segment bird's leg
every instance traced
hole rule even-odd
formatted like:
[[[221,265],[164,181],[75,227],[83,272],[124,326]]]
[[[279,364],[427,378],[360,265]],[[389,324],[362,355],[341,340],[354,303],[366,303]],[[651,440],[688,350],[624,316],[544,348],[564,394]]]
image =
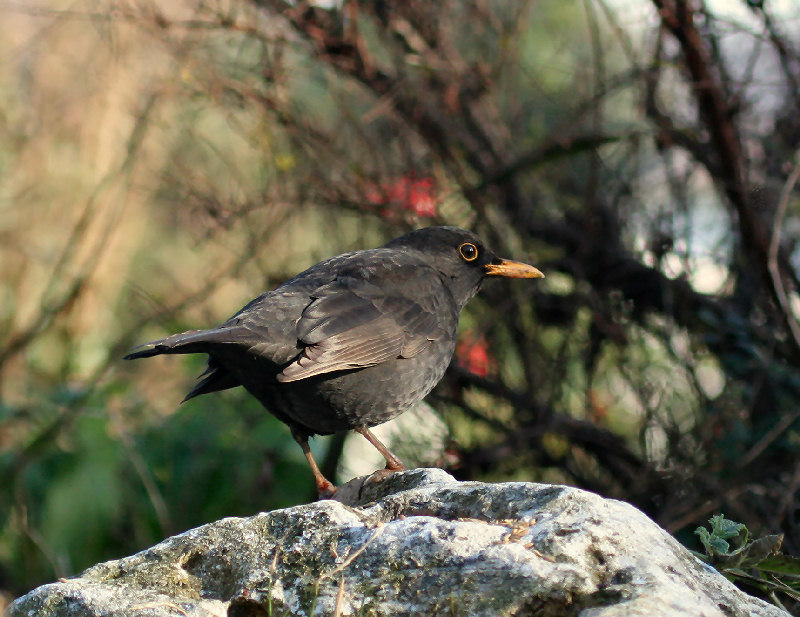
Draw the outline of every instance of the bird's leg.
[[[357,432],[363,435],[384,457],[387,463],[385,468],[390,471],[400,471],[405,470],[405,467],[398,457],[391,452],[365,425],[354,429]]]
[[[320,499],[327,499],[331,498],[338,488],[326,478],[320,470],[311,452],[308,441],[307,435],[293,429],[292,435],[302,449],[305,456],[311,468],[316,483],[318,495]]]

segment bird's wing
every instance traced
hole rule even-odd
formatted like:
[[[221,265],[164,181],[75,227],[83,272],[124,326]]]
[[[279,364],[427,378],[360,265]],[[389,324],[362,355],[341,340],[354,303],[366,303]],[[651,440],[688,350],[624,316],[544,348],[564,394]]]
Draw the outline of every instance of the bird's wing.
[[[440,279],[431,271],[429,276],[415,268],[409,269],[378,267],[371,277],[341,275],[331,282],[320,287],[311,294],[312,300],[304,310],[297,324],[297,339],[305,346],[300,354],[277,376],[280,382],[289,382],[335,371],[368,367],[395,358],[410,358],[424,349],[434,340],[446,334],[440,315],[447,301]]]

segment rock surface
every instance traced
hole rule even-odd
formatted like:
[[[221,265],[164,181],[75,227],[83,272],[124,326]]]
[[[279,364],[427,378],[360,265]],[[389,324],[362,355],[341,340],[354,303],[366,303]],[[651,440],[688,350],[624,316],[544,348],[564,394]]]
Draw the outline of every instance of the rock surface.
[[[403,471],[380,482],[353,481],[341,489],[338,501],[319,502],[244,518],[229,518],[188,531],[132,556],[94,566],[77,577],[41,587],[18,599],[10,608],[11,617],[68,616],[204,617],[217,616],[246,617],[332,615],[377,616],[421,616],[654,617],[785,617],[789,614],[739,591],[721,575],[692,556],[678,542],[632,506],[573,488],[540,484],[457,482],[442,470]]]

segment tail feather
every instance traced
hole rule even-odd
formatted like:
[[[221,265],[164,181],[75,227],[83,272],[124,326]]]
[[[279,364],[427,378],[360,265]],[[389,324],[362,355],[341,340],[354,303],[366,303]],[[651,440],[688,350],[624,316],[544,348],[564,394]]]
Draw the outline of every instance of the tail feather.
[[[209,368],[201,377],[205,376],[184,398],[181,402],[183,403],[197,396],[209,393],[236,387],[241,384],[234,376],[222,367],[214,364],[213,358],[209,364]]]
[[[163,354],[213,353],[214,348],[222,344],[228,344],[240,341],[244,333],[235,327],[220,327],[215,329],[189,331],[147,343],[135,349],[123,358],[127,360],[150,357]],[[211,355],[207,370],[199,377],[204,378],[186,395],[182,403],[200,395],[236,387],[242,385],[237,378],[229,372]]]
[[[237,342],[236,328],[225,328],[221,327],[207,330],[195,330],[173,335],[165,338],[147,343],[136,348],[122,359],[129,360],[151,357],[164,354],[208,353],[214,344]]]

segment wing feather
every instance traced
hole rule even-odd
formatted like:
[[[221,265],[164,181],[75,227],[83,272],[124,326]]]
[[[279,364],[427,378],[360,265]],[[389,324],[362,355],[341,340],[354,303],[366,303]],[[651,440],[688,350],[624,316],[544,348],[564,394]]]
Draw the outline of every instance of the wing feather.
[[[398,286],[386,285],[387,279],[383,279],[381,287],[366,278],[351,276],[342,276],[312,292],[312,300],[303,312],[297,324],[298,341],[304,346],[302,351],[276,378],[282,382],[292,382],[331,372],[369,367],[399,357],[410,358],[424,350],[430,343],[444,333],[436,312],[441,303],[438,297],[442,292],[441,283],[435,275],[431,277],[413,277],[416,283],[413,294],[409,294],[402,283],[407,282],[407,277],[400,278]]]

